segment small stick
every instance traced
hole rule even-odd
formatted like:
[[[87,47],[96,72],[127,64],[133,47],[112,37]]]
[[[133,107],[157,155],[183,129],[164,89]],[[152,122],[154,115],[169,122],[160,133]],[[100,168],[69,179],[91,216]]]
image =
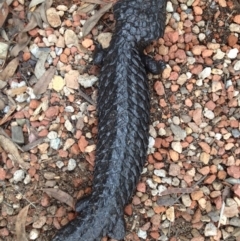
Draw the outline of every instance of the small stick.
[[[86,94],[80,89],[79,88],[79,93],[81,97],[83,97],[86,101],[90,103],[91,105],[96,106],[96,103]]]

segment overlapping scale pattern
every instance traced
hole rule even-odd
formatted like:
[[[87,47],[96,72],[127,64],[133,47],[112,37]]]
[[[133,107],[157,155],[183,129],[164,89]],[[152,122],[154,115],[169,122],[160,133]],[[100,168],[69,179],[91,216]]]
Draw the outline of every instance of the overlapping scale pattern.
[[[119,240],[124,239],[125,229],[123,213],[124,207],[128,202],[134,191],[146,159],[148,140],[149,117],[150,107],[148,82],[143,52],[144,48],[153,40],[163,36],[165,21],[165,12],[166,0],[119,0],[114,7],[114,14],[117,22],[115,31],[111,42],[102,61],[103,65],[101,71],[99,79],[97,108],[99,121],[98,128],[98,137],[93,184],[93,190],[91,196],[79,202],[76,210],[80,212],[77,218],[61,229],[54,239],[54,241],[99,241],[104,235]]]

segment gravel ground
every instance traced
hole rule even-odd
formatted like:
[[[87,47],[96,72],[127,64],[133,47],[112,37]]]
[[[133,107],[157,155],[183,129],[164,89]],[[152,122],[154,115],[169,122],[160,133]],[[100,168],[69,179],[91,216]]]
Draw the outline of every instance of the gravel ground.
[[[94,164],[97,124],[95,103],[97,94],[97,76],[100,70],[90,62],[97,42],[107,47],[114,27],[114,20],[112,12],[112,2],[95,0],[83,2],[79,1],[53,1],[52,5],[47,1],[31,1],[31,9],[27,0],[16,0],[0,3],[1,14],[0,19],[0,68],[0,118],[0,241],[25,240],[49,241],[56,231],[75,217],[74,201],[91,192],[92,173]],[[240,92],[240,2],[236,0],[170,0],[167,5],[167,21],[164,37],[154,42],[146,49],[146,53],[158,60],[162,59],[168,64],[161,76],[149,75],[151,96],[151,119],[148,158],[136,191],[130,203],[125,209],[125,218],[127,226],[126,241],[154,240],[171,241],[240,240]]]

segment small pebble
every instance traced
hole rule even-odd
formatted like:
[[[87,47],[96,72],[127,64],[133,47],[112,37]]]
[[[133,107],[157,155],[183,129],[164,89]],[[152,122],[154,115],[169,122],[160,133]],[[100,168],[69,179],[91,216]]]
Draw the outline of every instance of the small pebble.
[[[240,69],[240,60],[238,60],[234,65],[233,69],[236,71],[239,71]]]
[[[36,240],[39,236],[40,232],[36,229],[32,229],[29,234],[29,239],[32,240]]]
[[[67,166],[68,170],[69,171],[73,171],[76,167],[76,161],[73,159],[69,159],[68,164],[68,168]]]
[[[85,88],[88,88],[93,86],[97,80],[97,77],[93,75],[89,75],[85,74],[86,75],[81,75],[78,77],[78,81],[80,85],[81,85]]]
[[[19,182],[23,180],[25,176],[25,174],[23,170],[18,170],[14,172],[13,178],[14,182],[18,183]]]
[[[169,13],[174,11],[172,4],[169,0],[167,3],[166,9],[168,13],[169,11]]]
[[[50,131],[47,136],[50,140],[56,139],[58,136],[57,132],[53,131]]]
[[[206,109],[203,111],[204,116],[207,118],[212,120],[213,118],[214,120],[215,115],[213,114],[215,113],[210,110]]]
[[[205,228],[204,230],[204,234],[206,237],[213,236],[217,235],[217,230],[216,226],[212,223],[208,223]]]
[[[74,129],[72,123],[68,120],[66,120],[64,125],[66,129],[70,132],[73,132]]]
[[[144,241],[147,237],[147,232],[140,229],[138,231],[138,237],[144,239]]]
[[[59,169],[61,169],[64,165],[65,164],[61,161],[57,161],[56,164]]]
[[[154,174],[157,176],[162,177],[166,177],[166,171],[162,169],[158,170],[154,170]]]
[[[50,147],[54,149],[54,150],[58,150],[60,148],[61,142],[60,138],[54,138],[56,139],[52,139],[50,142]]]
[[[237,48],[233,48],[235,49],[231,49],[228,53],[227,56],[229,57],[227,58],[234,59],[237,57],[238,52],[239,52]]]
[[[12,140],[17,143],[19,144],[23,144],[24,142],[24,138],[23,131],[21,126],[11,126],[12,136]]]

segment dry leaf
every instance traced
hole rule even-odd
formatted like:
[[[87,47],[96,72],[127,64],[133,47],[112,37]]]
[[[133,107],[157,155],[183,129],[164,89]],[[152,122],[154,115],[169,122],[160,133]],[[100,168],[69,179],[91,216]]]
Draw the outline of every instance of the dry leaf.
[[[25,228],[26,223],[27,215],[29,208],[30,204],[28,205],[21,210],[17,216],[16,221],[15,227],[16,233],[16,237],[17,235],[16,241],[28,241],[28,240]]]
[[[5,69],[0,73],[0,79],[5,81],[12,77],[13,76],[15,72],[18,67],[19,63],[19,59],[18,58],[14,58],[13,60],[9,62]]]
[[[10,6],[12,4],[13,0],[6,0],[7,5]]]
[[[41,3],[45,2],[45,0],[32,0],[30,4],[29,5],[29,9],[31,9],[31,8],[36,6]]]
[[[42,29],[43,27],[43,18],[42,20],[40,12],[34,12],[33,15],[36,21],[38,26]]]
[[[86,36],[92,29],[97,23],[102,16],[112,7],[113,3],[108,3],[110,4],[107,4],[101,8],[98,12],[88,19],[85,23],[82,30],[83,36]]]
[[[45,71],[46,73],[45,63],[49,54],[50,50],[49,48],[42,48],[39,55],[38,60],[34,69],[34,73],[38,80],[39,79],[44,75]]]
[[[49,196],[53,197],[59,201],[64,203],[71,207],[71,208],[75,209],[75,205],[74,200],[70,195],[63,191],[59,189],[53,188],[47,188],[42,190],[47,193]]]
[[[51,81],[55,73],[56,69],[55,67],[51,66],[43,75],[38,81],[35,85],[33,89],[34,94],[37,95],[43,94],[47,89],[49,84]]]
[[[96,6],[95,4],[90,4],[86,3],[82,5],[78,8],[77,13],[79,14],[88,13],[92,11]]]
[[[106,4],[106,2],[99,0],[81,0],[84,2],[89,3],[100,4],[103,5],[101,4]]]
[[[9,12],[9,8],[6,2],[5,1],[2,3],[0,3],[0,28],[2,27],[7,17]]]
[[[22,168],[27,169],[29,168],[29,163],[25,162],[24,161],[19,154],[17,148],[11,140],[2,135],[0,135],[0,145],[9,155],[9,156],[12,160],[12,161],[16,163],[17,162]]]
[[[38,25],[36,19],[34,15],[32,14],[28,23],[23,30],[23,32],[27,32],[33,29]]]
[[[48,24],[46,13],[46,11],[50,8],[52,4],[52,0],[48,0],[50,1],[47,1],[40,5],[40,6],[37,10],[40,14],[41,15],[41,19],[46,23]]]
[[[21,51],[28,45],[31,39],[31,37],[29,37],[27,33],[21,32],[23,33],[19,33],[17,39],[17,43],[13,48],[11,51],[11,56],[17,56],[19,53]]]
[[[44,139],[44,137],[40,137],[40,138],[22,147],[23,152],[24,151],[28,151],[34,148],[40,144],[43,143]]]
[[[10,89],[6,91],[7,95],[11,96],[12,97],[26,92],[27,88],[27,86],[23,86],[21,87]]]
[[[5,62],[5,61],[7,58],[9,46],[9,44],[4,42],[0,42],[0,61],[1,59],[0,66],[3,67]],[[2,68],[1,69],[2,71]]]

